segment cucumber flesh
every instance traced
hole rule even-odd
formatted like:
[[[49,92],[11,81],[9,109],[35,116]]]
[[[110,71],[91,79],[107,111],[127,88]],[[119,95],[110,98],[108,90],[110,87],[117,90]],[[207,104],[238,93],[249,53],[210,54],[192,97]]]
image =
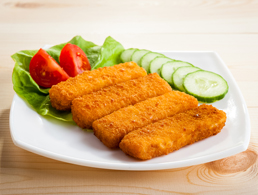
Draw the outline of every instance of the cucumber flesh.
[[[159,56],[164,56],[163,54],[152,52],[146,54],[141,58],[140,62],[140,66],[144,68],[147,72],[148,73],[149,73],[149,69],[150,63],[153,59]]]
[[[200,70],[201,70],[201,69],[197,67],[187,66],[183,66],[185,67],[180,67],[175,71],[174,72],[172,75],[172,81],[174,89],[175,89],[185,92],[185,90],[183,86],[183,82],[186,75],[193,72]]]
[[[121,53],[120,58],[122,62],[129,62],[133,53],[137,50],[139,49],[133,48],[129,48],[131,49],[127,49],[125,50]]]
[[[150,62],[150,73],[155,73],[155,72],[159,74],[160,76],[160,69],[164,63],[170,62],[171,60],[171,62],[175,60],[172,59],[167,57],[159,56],[155,58]]]
[[[140,63],[141,58],[147,53],[152,52],[148,50],[138,49],[140,50],[135,50],[132,55],[131,57],[131,61],[133,61],[139,65],[140,66],[141,66]]]
[[[184,62],[176,60],[172,62],[168,62],[162,65],[161,70],[161,77],[165,80],[170,84],[173,85],[172,76],[173,73],[177,68],[185,66],[193,66],[193,65],[187,62]]]
[[[228,85],[225,79],[219,75],[215,73],[207,71],[201,70],[195,72],[187,74],[184,80],[183,85],[187,93],[196,97],[199,101],[207,103],[211,103],[219,100],[223,98],[227,94],[228,90]]]

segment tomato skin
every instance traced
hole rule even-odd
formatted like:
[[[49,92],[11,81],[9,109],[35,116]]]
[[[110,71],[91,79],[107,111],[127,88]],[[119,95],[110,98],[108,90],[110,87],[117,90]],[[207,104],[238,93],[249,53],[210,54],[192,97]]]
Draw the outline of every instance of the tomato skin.
[[[89,61],[86,55],[82,49],[76,45],[74,45],[70,43],[67,43],[61,51],[60,58],[59,57],[60,63],[60,65],[66,72],[70,77],[74,77],[79,74],[87,70],[90,70],[91,68]]]
[[[38,85],[42,87],[49,88],[53,85],[55,85],[60,82],[66,80],[70,77],[68,75],[58,64],[46,51],[41,48],[33,57],[30,62],[30,66],[29,67],[30,74],[33,79]]]

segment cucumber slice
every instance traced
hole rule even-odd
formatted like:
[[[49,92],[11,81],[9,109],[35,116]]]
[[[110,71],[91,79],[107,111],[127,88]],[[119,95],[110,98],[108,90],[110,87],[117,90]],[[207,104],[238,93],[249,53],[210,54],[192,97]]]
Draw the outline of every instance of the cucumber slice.
[[[120,58],[122,62],[129,62],[133,53],[137,50],[139,49],[133,48],[129,48],[131,49],[127,49],[125,50],[121,53]]]
[[[187,93],[194,96],[195,97],[200,101],[207,103],[211,103],[219,100],[223,98],[227,94],[228,90],[228,85],[224,78],[217,74],[209,71],[200,70],[195,72],[187,74],[184,80],[183,85]]]
[[[150,73],[155,73],[155,72],[159,74],[160,76],[160,69],[164,63],[170,62],[171,60],[171,62],[175,60],[172,59],[167,57],[159,56],[155,58],[150,62]]]
[[[152,52],[146,54],[141,58],[140,62],[140,66],[144,68],[147,72],[148,73],[149,73],[149,69],[150,63],[153,59],[159,56],[164,56],[163,54]]]
[[[176,61],[168,62],[162,65],[161,70],[161,77],[165,80],[170,84],[173,85],[172,76],[173,73],[177,68],[185,66],[193,66],[193,65],[187,62],[186,62],[175,60]]]
[[[186,75],[192,72],[194,72],[202,69],[198,68],[198,67],[187,66],[183,66],[185,67],[180,67],[175,71],[174,72],[172,75],[172,81],[174,89],[175,89],[185,92],[185,90],[183,86],[183,82]]]
[[[140,67],[140,61],[143,56],[147,53],[151,52],[152,51],[141,49],[137,50],[135,50],[132,55],[131,57],[131,61],[133,61],[139,65]]]

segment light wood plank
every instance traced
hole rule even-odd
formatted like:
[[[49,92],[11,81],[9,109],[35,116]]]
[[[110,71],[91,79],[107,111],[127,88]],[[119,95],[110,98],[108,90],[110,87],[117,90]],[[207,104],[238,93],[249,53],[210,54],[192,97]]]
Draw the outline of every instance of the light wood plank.
[[[121,34],[144,33],[164,34],[165,33],[181,33],[185,34],[194,33],[258,33],[258,26],[253,24],[258,21],[257,14],[258,4],[257,0],[250,1],[246,0],[227,1],[213,0],[208,1],[196,0],[173,1],[167,0],[160,1],[152,0],[149,1],[145,0],[141,1],[135,0],[126,2],[117,0],[107,1],[80,1],[78,0],[71,2],[67,0],[62,2],[56,1],[51,1],[19,2],[13,0],[6,3],[2,3],[0,9],[0,19],[2,26],[0,32],[11,33],[16,32],[19,28],[19,33],[23,34],[32,32],[37,33],[53,34],[75,32],[82,34],[89,32],[96,34],[107,31],[112,34],[117,33]]]

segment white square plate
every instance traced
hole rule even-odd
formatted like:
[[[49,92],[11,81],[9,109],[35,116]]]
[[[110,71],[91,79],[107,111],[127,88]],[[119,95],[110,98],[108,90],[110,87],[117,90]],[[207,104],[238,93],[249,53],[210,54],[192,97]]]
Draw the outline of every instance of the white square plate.
[[[126,155],[119,149],[112,150],[103,145],[91,132],[84,132],[76,125],[56,120],[49,117],[44,117],[38,114],[24,101],[19,96],[15,95],[13,101],[10,114],[10,128],[13,141],[17,146],[40,155],[69,163],[92,167],[109,169],[124,170],[156,170],[183,167],[209,162],[230,156],[246,150],[248,146],[250,138],[250,121],[248,111],[242,95],[234,79],[226,66],[218,55],[213,52],[160,52],[171,58],[189,62],[196,66],[208,71],[212,71],[221,75],[227,80],[229,87],[229,91],[225,98],[212,104],[217,108],[225,111],[227,115],[227,121],[225,126],[219,134],[185,147],[172,153],[145,161],[140,161]]]

